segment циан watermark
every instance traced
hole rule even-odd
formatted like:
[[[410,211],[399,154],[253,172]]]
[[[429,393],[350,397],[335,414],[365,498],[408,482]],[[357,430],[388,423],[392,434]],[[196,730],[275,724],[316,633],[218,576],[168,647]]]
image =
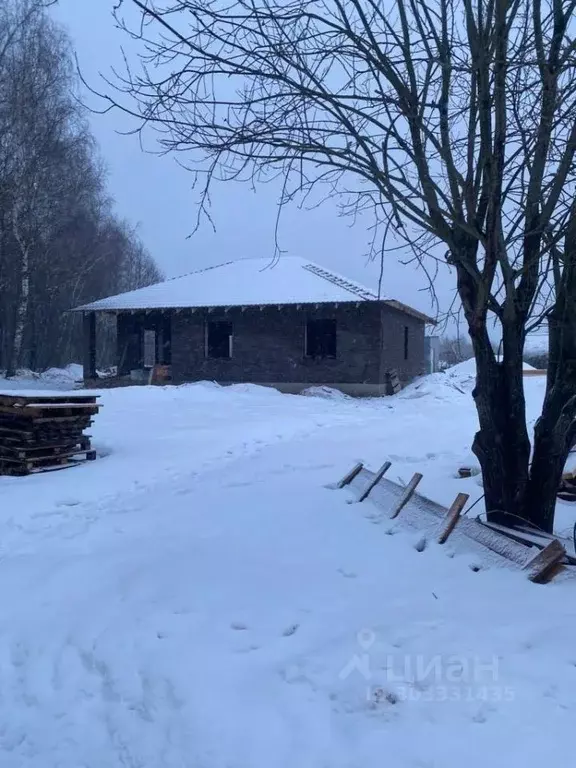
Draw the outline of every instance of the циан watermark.
[[[513,689],[502,684],[498,657],[460,654],[406,654],[396,653],[379,656],[377,673],[374,669],[370,651],[378,639],[372,630],[362,629],[357,636],[359,652],[353,655],[340,671],[339,677],[343,680],[355,675],[366,683],[368,700],[372,702],[385,699],[394,703],[399,700],[444,702],[449,701],[469,702],[482,701],[492,702],[511,701],[515,698]]]

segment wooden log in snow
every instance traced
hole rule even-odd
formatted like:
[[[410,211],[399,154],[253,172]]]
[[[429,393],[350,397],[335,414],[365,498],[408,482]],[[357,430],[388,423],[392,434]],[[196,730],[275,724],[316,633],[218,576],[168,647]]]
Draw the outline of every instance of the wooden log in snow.
[[[396,518],[408,502],[414,493],[417,486],[422,479],[423,475],[419,473],[415,473],[405,488],[395,507],[393,509],[391,515],[391,519]]]
[[[350,484],[363,468],[363,462],[358,462],[336,485],[336,489],[341,489]]]
[[[364,490],[360,494],[357,501],[362,502],[367,498],[373,489],[380,481],[391,466],[391,461],[386,461],[374,476],[368,483]]]
[[[446,518],[445,525],[438,539],[438,544],[444,544],[456,526],[463,508],[469,498],[469,495],[464,493],[459,493],[448,511]]]
[[[527,573],[529,581],[540,584],[546,583],[553,578],[566,554],[565,550],[561,543],[556,539],[554,539],[530,561],[526,565],[524,569]]]

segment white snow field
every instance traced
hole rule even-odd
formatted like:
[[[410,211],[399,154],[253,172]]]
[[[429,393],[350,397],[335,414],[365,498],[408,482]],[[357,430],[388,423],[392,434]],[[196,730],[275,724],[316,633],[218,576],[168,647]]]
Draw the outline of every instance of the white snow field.
[[[531,585],[520,571],[482,560],[450,544],[421,546],[416,532],[374,518],[372,503],[353,504],[351,492],[326,489],[362,457],[374,468],[388,458],[394,462],[388,477],[408,481],[414,471],[424,472],[423,493],[449,503],[460,489],[479,497],[478,478],[455,479],[458,466],[474,461],[469,449],[476,421],[470,395],[472,369],[466,364],[449,373],[427,377],[393,398],[359,401],[321,391],[309,397],[282,395],[273,390],[246,385],[223,388],[208,383],[168,388],[134,387],[100,392],[103,406],[92,431],[100,459],[77,468],[23,478],[0,478],[0,768],[459,768],[569,766],[575,761],[572,731],[576,715],[576,605],[573,580],[562,578],[546,586]],[[531,419],[535,417],[544,382],[536,377],[527,380]],[[566,503],[559,514],[567,528],[576,516]]]

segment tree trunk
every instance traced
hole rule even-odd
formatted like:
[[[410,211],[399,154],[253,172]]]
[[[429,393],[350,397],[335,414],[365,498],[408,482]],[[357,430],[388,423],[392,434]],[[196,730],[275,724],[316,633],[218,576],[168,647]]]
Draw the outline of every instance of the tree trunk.
[[[528,518],[533,525],[549,533],[553,531],[554,518],[557,494],[570,446],[569,438],[572,432],[571,426],[573,422],[575,408],[571,398],[564,399],[564,407],[560,398],[556,396],[554,402],[545,403],[542,415],[536,424],[534,438],[534,449],[525,505]],[[557,417],[560,409],[561,415]]]
[[[496,368],[489,389],[485,389],[479,384],[473,393],[479,417],[480,427],[474,438],[473,451],[481,464],[485,497],[485,504],[488,520],[507,525],[517,524],[525,514],[524,502],[529,476],[530,443],[526,428],[525,417],[518,414],[525,409],[519,406],[519,400],[523,401],[523,393],[508,383],[502,364],[495,363]]]
[[[557,494],[565,464],[574,434],[574,421],[576,414],[576,274],[575,242],[576,217],[575,215],[567,239],[561,290],[557,290],[557,301],[548,317],[549,339],[549,358],[546,393],[541,414],[535,426],[532,466],[526,504],[531,522],[548,532],[552,532]]]
[[[13,233],[19,247],[20,253],[20,286],[19,297],[16,312],[16,318],[14,338],[12,350],[10,370],[7,375],[13,375],[21,362],[24,334],[29,307],[30,287],[30,277],[29,246],[24,241],[19,229],[17,210],[15,210],[13,216]]]
[[[472,449],[481,464],[485,497],[485,507],[489,521],[507,525],[517,524],[526,514],[525,501],[529,478],[530,443],[526,423],[522,368],[522,341],[521,330],[512,325],[504,330],[502,363],[495,358],[485,324],[470,331],[474,347],[477,370],[476,386],[473,393],[479,420],[480,429],[475,436]]]
[[[570,308],[563,307],[561,322],[550,316],[550,361],[546,394],[541,414],[535,426],[532,459],[530,463],[530,442],[526,426],[522,362],[521,336],[510,329],[505,330],[504,362],[496,361],[485,341],[475,343],[477,370],[477,384],[474,394],[481,430],[476,434],[473,447],[482,469],[487,516],[490,521],[513,526],[523,522],[552,533],[557,494],[573,434],[576,410],[576,310]]]

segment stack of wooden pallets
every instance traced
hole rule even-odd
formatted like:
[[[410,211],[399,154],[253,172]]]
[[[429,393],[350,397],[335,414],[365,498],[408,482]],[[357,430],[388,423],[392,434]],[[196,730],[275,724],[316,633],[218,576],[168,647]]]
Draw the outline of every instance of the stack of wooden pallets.
[[[91,424],[100,407],[97,403],[97,395],[52,395],[48,396],[0,394],[0,474],[23,475],[73,466],[83,461],[96,459],[96,453],[91,449],[90,436],[84,432]]]

